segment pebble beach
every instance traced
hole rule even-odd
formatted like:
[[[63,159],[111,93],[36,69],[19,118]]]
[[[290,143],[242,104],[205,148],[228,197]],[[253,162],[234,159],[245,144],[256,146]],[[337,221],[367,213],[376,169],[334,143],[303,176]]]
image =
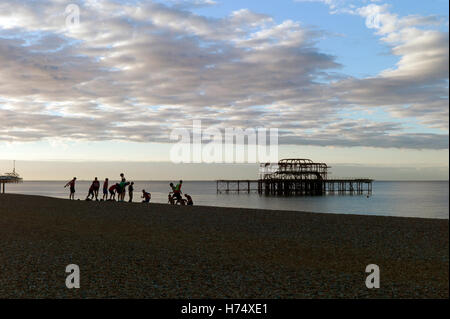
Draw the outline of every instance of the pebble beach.
[[[196,206],[192,207],[134,203],[73,201],[35,196],[0,194],[0,298],[270,298],[449,298],[449,219],[430,219],[331,214]],[[67,274],[65,270],[68,264],[79,265],[81,278],[79,289],[68,289],[65,284]],[[380,267],[380,289],[367,289],[365,269],[371,263]]]

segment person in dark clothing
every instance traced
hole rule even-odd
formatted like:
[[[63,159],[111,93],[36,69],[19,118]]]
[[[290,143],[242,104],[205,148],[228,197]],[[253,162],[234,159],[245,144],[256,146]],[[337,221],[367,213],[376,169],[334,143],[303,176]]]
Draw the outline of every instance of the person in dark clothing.
[[[110,179],[106,178],[103,185],[103,201],[106,201],[108,198],[108,190],[109,180]]]
[[[193,206],[193,201],[191,196],[187,194],[185,194],[186,199],[187,201],[187,205],[189,206]]]
[[[172,195],[170,193],[168,196],[168,203],[170,203],[172,205],[176,204],[175,203]]]
[[[98,197],[100,185],[100,182],[99,182],[97,177],[96,176],[92,184],[93,188],[93,190],[95,197],[96,201],[98,201]]]
[[[93,200],[94,196],[95,196],[94,193],[94,185],[92,184],[89,189],[88,194],[86,198],[87,201]]]
[[[134,182],[131,182],[129,186],[128,185],[129,200],[130,204],[133,200],[133,196],[134,186]]]
[[[72,180],[67,183],[64,187],[65,189],[68,186],[70,186],[70,194],[69,198],[70,200],[74,200],[75,190],[75,186],[76,178],[75,176]]]
[[[142,198],[145,199],[141,202],[145,203],[149,203],[151,199],[151,195],[150,193],[145,191],[146,190],[142,190],[142,194],[143,192]]]

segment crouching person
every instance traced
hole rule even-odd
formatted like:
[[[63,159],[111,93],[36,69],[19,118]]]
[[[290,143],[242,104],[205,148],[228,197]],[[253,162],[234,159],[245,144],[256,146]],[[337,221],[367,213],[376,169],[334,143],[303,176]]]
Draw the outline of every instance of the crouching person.
[[[193,206],[193,201],[191,196],[187,194],[185,194],[186,199],[187,201],[187,205],[189,206]]]
[[[142,190],[142,194],[143,192],[142,198],[145,199],[141,202],[145,203],[149,203],[151,199],[151,195],[150,193],[145,191],[146,190]]]

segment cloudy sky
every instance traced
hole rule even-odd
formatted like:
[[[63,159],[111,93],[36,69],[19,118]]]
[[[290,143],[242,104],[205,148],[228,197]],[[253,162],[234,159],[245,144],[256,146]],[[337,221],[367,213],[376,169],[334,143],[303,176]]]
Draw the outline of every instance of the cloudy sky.
[[[134,162],[168,161],[171,147],[170,132],[176,128],[190,128],[194,120],[201,120],[204,127],[233,128],[279,128],[280,157],[304,157],[333,164],[383,166],[395,172],[395,167],[418,167],[431,173],[422,178],[448,177],[448,82],[449,76],[448,1],[290,0],[265,1],[243,0],[120,1],[116,0],[1,0],[0,6],[0,160],[29,161],[29,177],[46,179],[36,171],[43,161]],[[71,4],[75,4],[80,10],[79,24],[66,16],[71,13]],[[62,178],[63,172],[50,178]]]

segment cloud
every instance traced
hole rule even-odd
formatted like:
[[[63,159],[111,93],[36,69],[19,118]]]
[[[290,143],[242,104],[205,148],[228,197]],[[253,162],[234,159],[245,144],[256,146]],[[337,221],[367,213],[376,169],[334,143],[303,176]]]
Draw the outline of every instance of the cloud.
[[[358,10],[359,14],[366,18],[366,24],[376,30],[377,34],[382,36],[381,40],[391,48],[392,54],[398,56],[399,60],[395,67],[382,71],[377,77],[364,79],[352,79],[342,81],[335,86],[346,95],[345,99],[350,103],[363,104],[375,104],[387,106],[387,110],[395,117],[412,117],[431,127],[440,128],[448,131],[448,115],[449,39],[448,34],[437,30],[420,28],[422,25],[435,24],[438,20],[434,17],[427,17],[409,16],[401,18],[389,12],[386,6],[371,4]]]
[[[167,142],[172,128],[191,127],[193,119],[201,119],[204,125],[223,127],[280,127],[281,143],[320,145],[364,146],[448,149],[448,108],[443,104],[448,103],[448,57],[448,33],[417,28],[435,20],[417,16],[401,18],[391,14],[383,7],[368,7],[358,11],[365,19],[377,12],[382,18],[380,27],[374,29],[400,59],[397,65],[374,78],[358,79],[336,74],[339,65],[334,56],[321,52],[315,45],[322,33],[303,27],[300,22],[289,20],[278,22],[268,15],[242,9],[222,18],[213,18],[192,13],[193,6],[212,4],[207,1],[177,1],[171,6],[149,1],[132,3],[103,0],[86,0],[80,5],[81,23],[77,28],[66,28],[64,12],[67,2],[62,0],[29,1],[9,0],[0,2],[0,121],[0,141],[33,141],[52,138],[96,141],[119,140],[142,142]],[[356,107],[366,110],[382,108],[393,117],[387,120],[350,120],[341,114]],[[428,133],[409,133],[395,119],[406,119],[412,117],[418,119],[424,127],[442,129],[442,134]]]
[[[330,10],[330,14],[347,13],[354,13],[354,9],[356,8],[355,2],[356,3],[360,4],[361,0],[356,0],[358,1],[352,0],[294,0],[294,2],[313,3],[321,3],[328,6]],[[378,0],[371,0],[372,2]]]
[[[169,2],[172,2],[174,7],[181,9],[186,9],[199,8],[212,6],[217,5],[217,2],[213,0],[169,0]]]

